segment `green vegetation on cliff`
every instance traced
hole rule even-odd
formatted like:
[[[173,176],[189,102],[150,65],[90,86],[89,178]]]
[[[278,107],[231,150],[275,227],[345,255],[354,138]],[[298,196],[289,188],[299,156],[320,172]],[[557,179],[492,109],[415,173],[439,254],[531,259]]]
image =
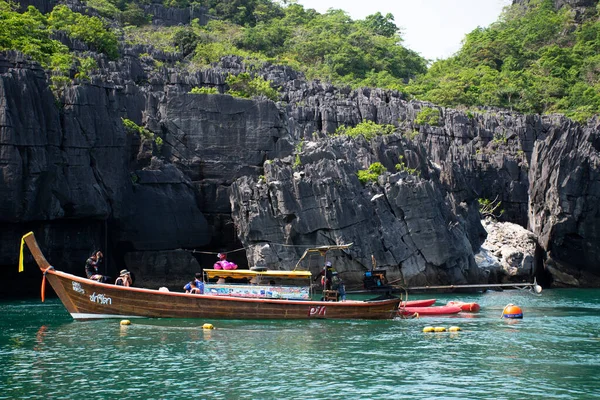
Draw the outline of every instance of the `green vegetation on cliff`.
[[[86,79],[90,71],[96,67],[95,61],[89,57],[77,56],[59,41],[52,38],[55,33],[62,32],[72,39],[79,40],[99,52],[103,52],[110,58],[114,59],[118,57],[118,42],[115,34],[109,29],[105,22],[96,17],[90,17],[75,13],[65,6],[56,6],[51,13],[44,15],[32,6],[22,13],[17,12],[18,5],[12,2],[0,1],[0,51],[7,50],[17,50],[27,55],[52,72],[52,82],[55,90],[70,81],[69,77],[72,70],[75,77]]]
[[[395,129],[394,125],[384,125],[378,124],[372,121],[367,120],[362,122],[358,124],[354,127],[347,127],[344,125],[339,126],[336,131],[334,135],[343,135],[355,138],[359,136],[363,136],[366,140],[370,140],[379,135],[388,135],[394,133]]]
[[[360,170],[356,173],[359,180],[363,185],[369,182],[376,182],[379,176],[383,174],[387,171],[385,167],[379,162],[375,162],[369,166],[367,170]]]
[[[581,24],[575,22],[569,8],[563,8],[557,11],[552,0],[532,0],[526,9],[514,6],[506,10],[499,21],[487,28],[479,28],[467,35],[461,49],[454,57],[434,63],[426,73],[409,84],[407,90],[418,98],[445,106],[493,106],[511,109],[527,113],[543,113],[560,112],[579,120],[584,120],[600,112],[600,6],[589,10],[590,14]]]
[[[179,51],[183,57],[177,67],[198,70],[229,55],[242,56],[253,80],[252,68],[265,62],[288,65],[302,72],[310,79],[319,79],[354,87],[366,86],[400,90],[417,98],[444,106],[471,108],[493,106],[529,113],[562,113],[581,121],[600,112],[600,6],[588,7],[585,15],[576,18],[567,5],[556,11],[553,0],[531,0],[525,8],[517,4],[507,8],[499,20],[487,28],[479,28],[465,36],[462,49],[453,57],[435,62],[427,69],[425,60],[413,51],[402,46],[402,38],[391,14],[376,13],[361,20],[352,20],[345,11],[332,9],[322,14],[298,4],[294,0],[279,2],[268,0],[195,1],[185,0],[82,0],[102,18],[74,13],[62,4],[45,16],[31,7],[23,13],[18,13],[16,3],[0,0],[0,51],[14,49],[27,54],[53,72],[53,81],[59,82],[76,75],[84,79],[95,66],[88,57],[86,61],[56,40],[56,32],[61,32],[114,59],[118,56],[118,37],[123,37],[124,44],[139,44],[167,52]],[[158,2],[166,6],[207,11],[209,23],[203,27],[196,19],[184,26],[163,27],[148,24],[152,17],[144,13],[143,6]],[[245,91],[258,83],[246,78],[245,87],[237,96],[256,95]],[[434,114],[422,114],[422,123],[437,124]],[[267,97],[277,98],[272,92]]]

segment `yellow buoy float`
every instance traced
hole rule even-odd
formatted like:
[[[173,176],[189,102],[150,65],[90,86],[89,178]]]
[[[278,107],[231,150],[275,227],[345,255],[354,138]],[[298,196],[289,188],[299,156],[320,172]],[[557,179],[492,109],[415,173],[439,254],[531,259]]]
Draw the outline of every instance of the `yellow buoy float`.
[[[205,323],[204,325],[203,323],[202,329],[206,330],[210,330],[214,329],[214,326],[213,325],[209,323]]]
[[[461,331],[461,328],[457,326],[452,326],[447,329],[446,327],[439,327],[441,326],[435,327],[431,326],[427,326],[423,328],[423,332],[425,333],[438,332],[448,332],[446,331],[452,332],[456,332]]]
[[[130,320],[121,320],[120,323],[120,325],[129,325],[131,324]]]

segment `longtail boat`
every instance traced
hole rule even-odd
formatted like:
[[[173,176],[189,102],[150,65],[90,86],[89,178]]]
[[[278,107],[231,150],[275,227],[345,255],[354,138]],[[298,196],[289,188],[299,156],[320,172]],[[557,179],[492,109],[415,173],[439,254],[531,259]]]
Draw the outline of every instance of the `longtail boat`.
[[[42,302],[44,298],[45,281],[48,281],[67,310],[75,320],[83,320],[113,318],[192,318],[215,319],[393,319],[397,314],[400,298],[392,298],[361,301],[315,301],[310,299],[310,289],[311,275],[310,271],[295,271],[237,270],[205,270],[205,275],[211,277],[264,278],[266,285],[255,284],[205,283],[205,294],[197,294],[173,292],[133,287],[127,287],[99,282],[59,271],[48,262],[39,247],[33,232],[24,235],[22,241],[27,245],[43,274],[42,287]],[[298,279],[307,281],[304,286],[271,285],[270,279]],[[318,249],[322,254],[335,246],[323,246]]]

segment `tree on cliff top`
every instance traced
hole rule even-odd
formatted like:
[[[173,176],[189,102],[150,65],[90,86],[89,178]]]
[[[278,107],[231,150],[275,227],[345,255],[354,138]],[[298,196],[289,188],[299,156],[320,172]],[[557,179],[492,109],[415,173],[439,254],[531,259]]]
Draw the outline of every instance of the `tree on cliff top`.
[[[434,63],[426,74],[413,81],[407,88],[410,93],[421,99],[445,106],[493,106],[512,109],[527,113],[545,113],[558,112],[582,121],[591,116],[600,113],[600,6],[589,10],[590,16],[580,24],[575,22],[568,6],[556,11],[552,0],[531,0],[526,9],[516,5],[504,11],[500,20],[488,28],[478,28],[467,35],[459,52],[451,58]]]

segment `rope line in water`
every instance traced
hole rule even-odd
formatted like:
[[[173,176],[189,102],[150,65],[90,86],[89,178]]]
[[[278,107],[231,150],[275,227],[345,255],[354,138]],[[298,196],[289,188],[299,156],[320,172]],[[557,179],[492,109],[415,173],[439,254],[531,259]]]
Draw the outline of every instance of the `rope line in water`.
[[[159,325],[134,323],[121,327],[128,329],[134,329],[134,327],[138,327],[149,328],[149,327],[156,328],[163,330],[202,330],[202,325],[194,326],[179,326]],[[231,328],[215,328],[215,330],[224,331],[256,332],[268,332],[275,331],[272,329],[253,329]],[[277,332],[298,332],[303,331],[300,329],[277,329]]]

